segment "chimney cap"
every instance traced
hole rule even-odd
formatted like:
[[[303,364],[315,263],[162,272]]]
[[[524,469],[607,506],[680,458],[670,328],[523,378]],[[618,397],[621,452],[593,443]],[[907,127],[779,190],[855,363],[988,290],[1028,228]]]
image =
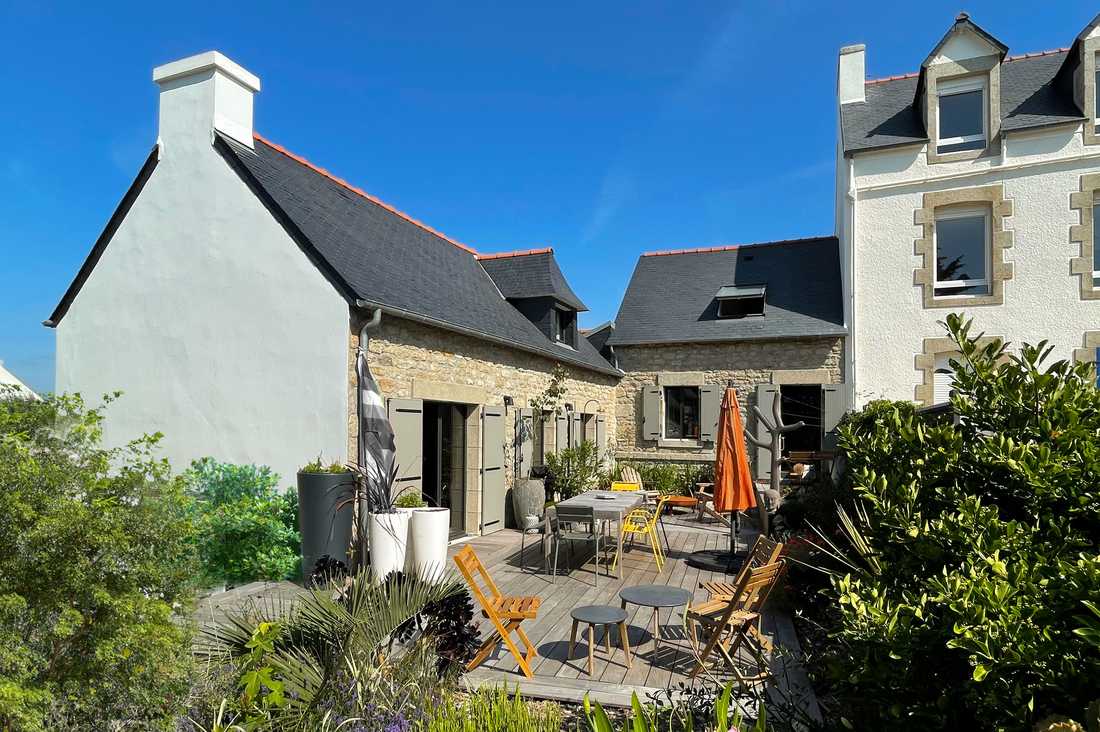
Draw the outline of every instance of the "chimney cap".
[[[215,69],[230,77],[251,91],[256,92],[260,91],[260,79],[255,75],[217,51],[209,51],[167,63],[153,69],[153,81],[158,84],[163,84],[167,82]]]
[[[969,14],[965,11],[960,11],[955,18],[955,22],[958,23],[968,21],[970,18]]]
[[[863,52],[865,51],[865,44],[861,43],[856,43],[858,44],[853,44],[844,46],[839,50],[840,55],[844,55],[852,53]]]

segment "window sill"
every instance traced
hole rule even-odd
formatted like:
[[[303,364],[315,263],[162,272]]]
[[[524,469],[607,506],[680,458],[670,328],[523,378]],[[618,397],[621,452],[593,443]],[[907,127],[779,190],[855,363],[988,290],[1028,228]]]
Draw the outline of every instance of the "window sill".
[[[683,449],[702,449],[704,445],[704,441],[699,439],[679,439],[661,438],[657,440],[658,446],[662,448]]]

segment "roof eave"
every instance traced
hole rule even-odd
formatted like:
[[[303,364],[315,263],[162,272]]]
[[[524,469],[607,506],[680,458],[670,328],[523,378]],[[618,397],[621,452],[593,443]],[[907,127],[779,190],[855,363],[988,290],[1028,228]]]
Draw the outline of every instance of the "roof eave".
[[[56,328],[67,312],[72,303],[94,269],[106,248],[151,176],[159,160],[159,147],[154,145],[141,169],[116,208],[73,280],[47,320],[41,322],[45,327]]]
[[[835,330],[810,333],[781,335],[771,334],[751,335],[735,337],[720,336],[714,337],[658,339],[647,340],[643,339],[617,338],[613,335],[607,340],[607,345],[617,346],[641,346],[687,344],[706,344],[751,342],[768,340],[773,341],[798,340],[843,337],[848,336],[848,330],[845,326]]]

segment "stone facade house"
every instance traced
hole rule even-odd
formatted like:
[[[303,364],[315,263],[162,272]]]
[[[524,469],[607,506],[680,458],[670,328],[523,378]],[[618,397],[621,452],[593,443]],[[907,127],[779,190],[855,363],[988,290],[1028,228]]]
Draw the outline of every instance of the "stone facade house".
[[[585,308],[563,277],[550,249],[483,256],[253,132],[253,101],[260,79],[218,53],[207,53],[158,67],[152,76],[160,88],[158,138],[144,166],[49,320],[57,339],[57,389],[94,396],[121,388],[125,395],[109,410],[104,437],[114,445],[154,429],[164,433],[163,452],[178,470],[205,454],[227,461],[268,464],[290,484],[298,467],[322,453],[326,460],[355,460],[357,432],[355,354],[364,337],[370,367],[383,392],[397,438],[400,491],[422,492],[431,502],[451,507],[453,533],[488,533],[504,527],[510,481],[558,446],[591,439],[607,450],[615,435],[615,391],[620,375],[579,333],[576,314]],[[557,365],[565,369],[563,409],[536,422],[527,403],[546,389]],[[525,423],[539,427],[537,438],[516,440],[517,426]]]
[[[616,364],[624,373],[617,395],[617,457],[626,459],[708,463],[714,461],[714,442],[720,404],[726,386],[735,386],[748,429],[757,428],[750,409],[759,403],[769,412],[778,393],[785,422],[805,421],[807,427],[787,437],[787,449],[814,453],[830,447],[831,434],[845,407],[843,348],[845,335],[837,242],[834,236],[814,239],[650,253],[640,256],[612,328],[595,331],[590,335],[612,351]],[[757,457],[757,474],[762,478],[769,474],[770,463]]]
[[[845,297],[845,321],[852,332],[846,343],[845,366],[854,405],[876,398],[909,399],[926,404],[946,401],[952,384],[948,363],[953,354],[940,323],[947,313],[960,312],[974,320],[974,331],[1018,343],[1048,340],[1056,358],[1096,361],[1100,338],[1100,229],[1094,223],[1100,180],[1100,150],[1097,61],[1100,50],[1100,15],[1085,27],[1066,49],[1012,56],[1003,43],[962,13],[913,74],[866,81],[864,45],[849,46],[840,51],[838,81],[839,134],[836,179],[836,229],[840,244]]]

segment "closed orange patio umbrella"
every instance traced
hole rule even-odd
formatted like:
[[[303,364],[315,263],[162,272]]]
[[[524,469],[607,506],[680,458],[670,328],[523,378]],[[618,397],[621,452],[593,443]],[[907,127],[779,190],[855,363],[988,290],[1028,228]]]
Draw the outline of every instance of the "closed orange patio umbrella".
[[[717,513],[731,513],[730,520],[731,531],[729,557],[736,552],[739,523],[737,512],[754,507],[757,503],[748,458],[743,422],[735,389],[729,386],[725,393],[720,411],[715,448],[714,493],[714,508]]]

